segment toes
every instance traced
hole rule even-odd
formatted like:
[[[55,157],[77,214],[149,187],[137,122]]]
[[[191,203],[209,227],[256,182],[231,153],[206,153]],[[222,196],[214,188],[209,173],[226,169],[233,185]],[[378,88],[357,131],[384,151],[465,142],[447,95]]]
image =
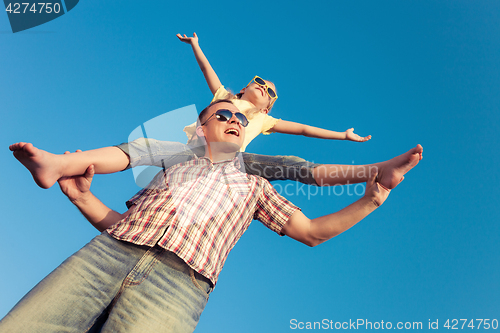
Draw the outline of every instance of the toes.
[[[36,148],[32,145],[34,144],[28,143],[26,144],[21,148],[24,150],[24,151],[32,155],[34,155],[36,151]]]
[[[9,146],[9,149],[12,151],[18,150],[22,148],[26,143],[22,142],[18,142],[18,143],[13,144]]]

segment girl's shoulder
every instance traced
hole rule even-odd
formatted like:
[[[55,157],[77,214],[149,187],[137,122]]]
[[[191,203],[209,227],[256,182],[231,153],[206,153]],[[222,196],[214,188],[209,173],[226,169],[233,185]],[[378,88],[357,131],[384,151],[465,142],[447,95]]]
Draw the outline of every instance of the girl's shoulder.
[[[213,98],[212,101],[213,102],[220,99],[234,99],[235,97],[235,96],[231,91],[226,89],[222,84],[217,90],[215,93]]]

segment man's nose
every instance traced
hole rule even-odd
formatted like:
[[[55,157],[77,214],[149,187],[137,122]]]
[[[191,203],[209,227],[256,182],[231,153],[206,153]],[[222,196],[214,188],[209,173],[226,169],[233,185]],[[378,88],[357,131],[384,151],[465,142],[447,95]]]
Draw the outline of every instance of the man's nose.
[[[229,120],[229,123],[237,123],[239,124],[240,122],[238,118],[237,118],[235,114],[232,114],[232,116]]]

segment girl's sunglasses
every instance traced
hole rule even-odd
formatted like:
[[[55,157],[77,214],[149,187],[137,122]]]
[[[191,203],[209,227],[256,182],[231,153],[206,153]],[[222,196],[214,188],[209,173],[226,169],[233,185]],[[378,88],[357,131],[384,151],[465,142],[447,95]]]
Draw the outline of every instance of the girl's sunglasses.
[[[255,76],[250,82],[247,86],[254,82],[260,86],[264,87],[269,97],[273,100],[277,99],[277,95],[275,91],[270,87],[267,84],[263,79],[258,76]]]
[[[239,112],[233,113],[232,111],[225,109],[219,109],[208,118],[205,122],[201,124],[201,126],[205,125],[214,115],[217,120],[221,122],[227,122],[234,116],[232,115],[236,116],[236,117],[243,127],[246,127],[249,123],[249,122],[245,115]]]

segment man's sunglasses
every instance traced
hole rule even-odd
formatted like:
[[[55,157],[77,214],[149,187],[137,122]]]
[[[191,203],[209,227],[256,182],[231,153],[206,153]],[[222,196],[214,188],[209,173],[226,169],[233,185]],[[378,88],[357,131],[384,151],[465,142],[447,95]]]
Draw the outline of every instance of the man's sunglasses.
[[[247,86],[254,82],[260,86],[264,87],[268,95],[272,100],[273,103],[276,98],[277,100],[277,95],[275,91],[261,78],[259,76],[255,76],[250,82]]]
[[[219,109],[208,118],[205,122],[201,124],[201,126],[205,125],[214,115],[217,120],[221,122],[227,122],[234,116],[232,115],[236,116],[236,117],[243,127],[246,127],[249,123],[249,122],[245,115],[239,112],[237,112],[233,113],[232,111],[225,109]]]

